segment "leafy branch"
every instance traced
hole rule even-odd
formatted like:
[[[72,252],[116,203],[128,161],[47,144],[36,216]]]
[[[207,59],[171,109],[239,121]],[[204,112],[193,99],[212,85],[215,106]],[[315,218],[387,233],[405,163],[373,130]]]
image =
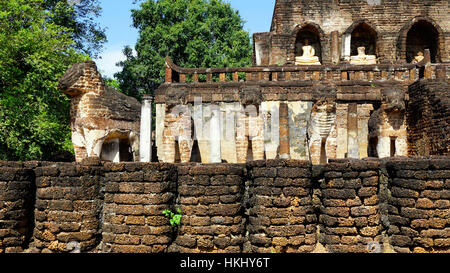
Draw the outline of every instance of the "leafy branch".
[[[169,218],[170,224],[173,228],[174,227],[180,226],[182,216],[182,212],[180,208],[177,208],[175,213],[170,210],[164,210],[163,213],[164,216]]]

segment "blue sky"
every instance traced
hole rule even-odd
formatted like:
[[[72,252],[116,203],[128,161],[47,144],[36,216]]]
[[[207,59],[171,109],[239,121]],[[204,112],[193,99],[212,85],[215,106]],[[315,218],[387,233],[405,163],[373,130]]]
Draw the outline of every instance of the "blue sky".
[[[106,35],[107,33],[108,42],[105,46],[101,55],[101,59],[95,60],[102,75],[108,77],[112,78],[114,73],[121,69],[114,64],[124,59],[122,49],[127,45],[134,47],[138,37],[138,30],[132,27],[131,9],[139,7],[139,4],[133,4],[133,0],[99,0],[103,10],[102,15],[98,20],[101,26],[107,28]],[[248,31],[252,34],[256,32],[265,32],[269,31],[272,17],[275,0],[223,0],[229,2],[234,9],[239,11],[240,15],[246,21],[244,29]]]

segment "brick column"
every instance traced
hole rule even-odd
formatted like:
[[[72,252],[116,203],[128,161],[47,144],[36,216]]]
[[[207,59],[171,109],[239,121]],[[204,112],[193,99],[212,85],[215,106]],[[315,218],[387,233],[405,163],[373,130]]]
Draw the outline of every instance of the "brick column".
[[[340,58],[339,36],[339,32],[337,31],[333,31],[331,34],[331,59],[333,64],[339,64]]]
[[[290,152],[289,133],[289,119],[288,104],[283,102],[281,103],[280,104],[280,159],[290,159]]]

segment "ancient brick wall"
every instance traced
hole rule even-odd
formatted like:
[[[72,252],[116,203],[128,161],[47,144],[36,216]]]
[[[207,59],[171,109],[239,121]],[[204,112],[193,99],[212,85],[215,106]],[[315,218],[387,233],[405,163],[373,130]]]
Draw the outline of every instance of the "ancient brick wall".
[[[100,217],[102,202],[101,193],[102,173],[103,175],[102,166],[95,162],[91,165],[86,162],[84,164],[60,163],[46,164],[35,169],[36,181],[36,199],[34,215],[34,231],[32,245],[33,251],[44,252],[68,252],[77,251],[86,252],[93,251],[101,241],[100,226]]]
[[[411,85],[408,90],[410,99],[407,113],[408,131],[409,153],[411,155],[427,156],[430,155],[450,155],[450,139],[449,141],[450,130],[449,126],[450,122],[450,96],[449,81],[441,80],[422,80]]]
[[[163,214],[163,210],[171,210],[175,201],[176,181],[176,169],[175,165],[163,164],[123,163],[117,164],[107,163],[104,167],[105,175],[103,221],[102,243],[100,248],[101,252],[124,253],[156,253],[165,252],[172,241],[172,229],[167,218]]]
[[[332,160],[329,164],[312,166],[308,161],[286,160],[253,161],[247,164],[211,164],[101,163],[96,159],[85,160],[82,164],[73,163],[28,162],[24,163],[0,162],[0,252],[100,252],[123,253],[158,253],[163,252],[202,253],[333,252],[450,252],[450,161],[448,157],[426,158],[403,158],[352,160]],[[182,215],[180,226],[172,227],[162,211],[181,209]]]
[[[450,163],[447,157],[429,159],[392,160],[387,163],[386,167],[389,174],[389,181],[390,197],[388,202],[389,206],[389,227],[388,232],[390,236],[390,242],[396,252],[441,252],[449,249],[450,244]]]
[[[30,168],[25,168],[22,163],[8,162],[0,162],[0,253],[16,252],[20,252],[27,248],[32,232],[33,221],[34,191],[34,174]]]
[[[244,216],[244,196],[246,167],[242,164],[212,164],[214,165],[196,166],[178,166],[178,203],[183,215],[176,239],[172,251],[187,253],[242,253],[246,229],[246,220]]]
[[[312,252],[316,244],[316,238],[317,217],[314,211],[312,200],[311,164],[306,161],[282,160],[270,160],[268,161],[256,161],[248,164],[249,176],[249,223],[248,227],[250,247],[249,252],[254,253],[297,253]]]
[[[424,20],[434,27],[438,33],[439,38],[437,42],[438,54],[443,62],[449,61],[450,38],[448,34],[450,23],[448,15],[449,11],[448,1],[444,0],[437,1],[433,0],[415,1],[405,0],[358,0],[354,1],[346,0],[332,1],[290,0],[277,0],[275,7],[270,34],[258,34],[255,40],[260,44],[270,44],[271,49],[269,54],[270,62],[262,65],[276,64],[288,60],[293,61],[297,31],[303,26],[307,24],[315,26],[320,37],[323,63],[331,63],[331,51],[332,37],[331,32],[339,31],[339,46],[342,46],[343,35],[347,32],[351,32],[358,22],[365,21],[376,32],[376,54],[382,62],[394,62],[399,59],[405,61],[407,34],[414,22],[415,18]],[[261,61],[267,57],[260,56]],[[260,41],[265,38],[266,42]]]
[[[343,160],[333,160],[330,164],[326,165],[323,170],[323,179],[320,180],[321,196],[321,203],[319,220],[320,228],[320,243],[324,245],[329,252],[340,253],[352,252],[359,253],[366,253],[372,251],[370,247],[374,242],[382,246],[382,239],[381,234],[382,228],[380,218],[381,218],[378,195],[380,191],[379,175],[380,163],[378,160],[365,161]]]

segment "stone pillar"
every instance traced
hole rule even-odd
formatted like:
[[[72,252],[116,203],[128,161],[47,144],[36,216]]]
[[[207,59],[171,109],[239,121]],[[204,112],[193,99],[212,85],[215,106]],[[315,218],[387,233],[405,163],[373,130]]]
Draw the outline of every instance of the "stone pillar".
[[[158,160],[161,162],[165,162],[164,158],[163,147],[163,134],[165,121],[165,117],[166,105],[164,104],[156,104],[156,120],[155,129],[156,127],[155,134],[155,141],[156,143]]]
[[[391,149],[391,138],[388,136],[380,136],[378,137],[377,150],[378,156],[379,158],[383,158],[390,157]]]
[[[312,102],[294,101],[296,102],[288,102],[289,118],[289,135],[290,157],[291,159],[302,160],[309,160],[309,154],[307,142],[307,126],[309,119],[310,121],[312,106]]]
[[[263,122],[262,115],[255,106],[250,106],[253,113],[250,113],[249,118],[249,138],[252,143],[252,156],[253,160],[264,160],[264,126]]]
[[[222,159],[228,163],[237,163],[236,146],[236,116],[237,110],[239,106],[239,103],[221,103],[221,119],[223,123],[221,135],[221,155]]]
[[[332,63],[335,64],[339,64],[340,60],[340,56],[339,37],[339,32],[337,31],[333,31],[331,34],[331,55]]]
[[[210,163],[220,163],[222,162],[221,157],[221,139],[220,116],[220,108],[216,105],[212,105],[211,113],[210,128]]]
[[[210,150],[211,145],[210,141],[211,131],[211,115],[212,117],[211,108],[212,108],[210,104],[203,104],[201,100],[196,101],[193,107],[194,112],[193,119],[194,121],[195,135],[197,139],[202,161],[202,163],[210,163],[210,158],[211,158],[210,154],[211,148]]]
[[[120,162],[120,139],[118,138],[114,138],[103,144],[102,149],[101,156],[102,160],[108,161],[116,163]]]
[[[289,113],[288,104],[284,102],[283,102],[281,103],[280,104],[280,159],[290,159],[290,152],[289,133]]]
[[[359,153],[358,134],[358,122],[357,111],[358,105],[355,103],[350,103],[348,109],[348,158],[352,158],[359,159],[360,157]]]
[[[351,52],[351,34],[344,34],[342,38],[343,46],[341,52],[342,52],[342,56],[345,61],[349,61],[350,60]]]
[[[347,132],[348,116],[348,104],[336,104],[337,134],[337,158],[342,159],[346,158],[347,157],[348,149],[348,136]]]
[[[370,118],[370,114],[373,109],[374,109],[372,104],[365,104],[361,105],[358,105],[357,109],[358,117],[358,136],[359,154],[360,158],[364,158],[368,157],[368,140],[369,136],[368,127],[368,122]]]
[[[236,131],[236,145],[237,163],[246,163],[247,159],[248,145],[247,121],[248,119],[245,110],[244,110],[242,105],[239,106],[239,111],[237,112]]]
[[[280,138],[279,140],[280,135],[279,116],[279,110],[280,102],[276,101],[265,101],[267,102],[262,102],[261,107],[263,112],[264,126],[264,135],[265,149],[266,159],[268,160],[272,159],[276,159],[278,155],[278,150],[280,143]]]
[[[140,152],[139,150],[140,158],[140,162],[152,162],[152,99],[154,99],[150,96],[143,96],[143,103],[141,109],[141,115],[140,138]]]

